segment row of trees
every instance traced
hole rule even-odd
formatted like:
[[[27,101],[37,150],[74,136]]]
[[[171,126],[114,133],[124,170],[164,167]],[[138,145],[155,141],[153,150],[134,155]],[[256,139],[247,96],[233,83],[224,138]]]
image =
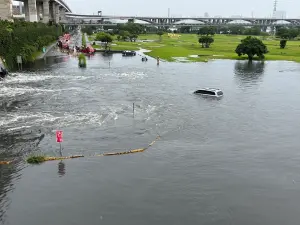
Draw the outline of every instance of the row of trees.
[[[139,35],[146,32],[145,31],[144,26],[129,21],[128,23],[124,24],[119,24],[113,31],[114,34],[117,35],[117,39],[125,41],[126,40],[130,40],[131,42],[135,42]]]
[[[276,31],[276,36],[282,39],[286,39],[290,40],[295,39],[299,34],[300,36],[300,29],[296,28],[279,27]]]
[[[16,65],[17,56],[21,56],[24,63],[25,62],[32,61],[34,60],[33,56],[36,51],[41,51],[44,46],[46,46],[57,39],[64,31],[62,26],[58,25],[51,25],[42,23],[19,21],[12,22],[6,21],[0,21],[0,56],[2,60],[4,59],[7,67],[11,69]]]
[[[267,36],[268,34],[267,32],[266,34],[267,27],[263,26],[259,27],[260,26],[250,27],[248,28],[244,26],[238,25],[234,25],[228,26],[224,25],[222,26],[205,26],[199,29],[200,30],[195,30],[192,26],[188,26],[179,28],[178,32],[181,33],[196,33],[201,34],[202,31],[208,29],[215,34],[242,35],[258,35]]]
[[[267,36],[270,34],[266,32],[267,28],[266,26],[257,26],[248,28],[240,25],[235,25],[231,26],[219,26],[221,27],[213,26],[206,26],[202,27],[198,30],[195,30],[191,27],[182,27],[174,33],[196,33],[199,35],[205,35],[208,33],[209,35],[220,34],[245,35],[250,36],[248,35],[255,36]],[[133,23],[129,21],[128,23],[124,24],[119,24],[116,26],[111,27],[110,32],[112,35],[116,35],[120,36],[120,39],[130,39],[131,35],[133,42],[139,34],[146,33],[156,33],[162,30],[162,31],[167,32],[171,32],[168,27],[164,27],[159,29],[154,27],[150,28],[142,25]],[[276,30],[276,36],[282,39],[288,39],[290,40],[296,38],[300,33],[300,28],[277,27]],[[96,29],[96,27],[90,26],[87,26],[82,29],[82,31],[90,36]]]
[[[220,34],[224,34],[243,35],[263,35],[266,33],[264,32],[263,32],[261,27],[256,27],[246,28],[243,26],[234,26],[226,27],[204,26],[198,30],[198,34],[201,35],[205,34],[203,35],[210,34],[208,35]]]

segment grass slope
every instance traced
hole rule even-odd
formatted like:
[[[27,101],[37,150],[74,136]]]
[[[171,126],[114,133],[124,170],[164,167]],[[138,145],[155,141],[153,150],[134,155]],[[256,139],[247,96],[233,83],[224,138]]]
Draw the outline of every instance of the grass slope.
[[[155,34],[150,35],[140,35],[138,40],[154,40],[154,42],[123,42],[114,40],[114,45],[111,46],[111,50],[137,50],[141,48],[150,50],[152,51],[145,54],[154,57],[158,56],[163,59],[169,61],[175,61],[174,57],[185,57],[191,61],[205,61],[211,59],[244,59],[247,57],[238,57],[235,50],[240,41],[246,37],[241,35],[215,35],[215,41],[210,48],[202,48],[198,41],[197,35],[193,34],[183,34],[178,38],[171,38],[166,35],[163,36],[161,41],[159,41],[159,36]],[[266,55],[266,60],[284,60],[300,62],[300,41],[288,41],[285,49],[280,49],[279,42],[281,40],[266,36],[264,41],[262,36],[260,37],[267,46],[269,51]],[[190,55],[200,55],[200,57],[195,58]],[[93,41],[93,36],[89,38]],[[101,46],[93,46],[97,48]]]

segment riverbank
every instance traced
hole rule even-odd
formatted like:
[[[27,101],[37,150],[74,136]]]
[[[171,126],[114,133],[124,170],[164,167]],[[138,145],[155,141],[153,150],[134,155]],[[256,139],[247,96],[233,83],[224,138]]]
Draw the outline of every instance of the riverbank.
[[[205,61],[215,59],[230,59],[239,60],[248,59],[245,57],[239,57],[235,52],[237,45],[247,36],[239,35],[215,35],[214,37],[215,41],[210,48],[202,48],[198,41],[198,36],[194,34],[181,34],[179,37],[175,38],[168,37],[167,34],[163,35],[160,42],[158,35],[153,34],[151,35],[140,35],[137,42],[132,42],[114,41],[111,46],[111,50],[137,50],[141,48],[150,50],[146,55],[153,57],[160,57],[160,58],[170,62],[175,61],[191,61],[189,62]],[[300,62],[300,41],[288,41],[285,49],[280,49],[279,39],[276,39],[270,36],[271,37],[258,37],[268,46],[269,53],[265,55],[267,60],[280,60]],[[102,46],[96,45],[92,46],[98,49]],[[92,42],[93,36],[88,39]]]

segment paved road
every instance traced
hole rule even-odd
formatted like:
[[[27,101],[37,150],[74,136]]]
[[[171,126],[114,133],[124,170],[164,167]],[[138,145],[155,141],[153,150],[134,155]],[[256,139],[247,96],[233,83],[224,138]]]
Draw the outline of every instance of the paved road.
[[[52,54],[54,50],[55,51],[56,51],[55,46],[56,46],[56,42],[46,47],[46,51],[37,57],[37,59],[42,59],[47,56],[49,56],[48,53]]]

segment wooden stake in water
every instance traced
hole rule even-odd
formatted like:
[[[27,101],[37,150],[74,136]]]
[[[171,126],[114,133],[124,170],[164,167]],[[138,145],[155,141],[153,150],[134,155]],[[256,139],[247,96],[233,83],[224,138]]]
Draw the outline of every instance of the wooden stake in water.
[[[135,108],[135,104],[133,102],[133,116],[134,118]]]
[[[62,156],[62,144],[60,142],[60,156]]]

